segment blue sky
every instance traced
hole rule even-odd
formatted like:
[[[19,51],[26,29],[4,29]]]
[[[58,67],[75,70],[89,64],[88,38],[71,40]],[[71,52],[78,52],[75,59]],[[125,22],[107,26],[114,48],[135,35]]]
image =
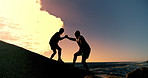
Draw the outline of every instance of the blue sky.
[[[75,30],[79,29],[86,38],[90,44],[93,49],[92,57],[98,54],[98,59],[103,59],[107,61],[112,61],[109,59],[105,59],[106,58],[113,56],[113,55],[108,56],[110,55],[105,56],[110,49],[106,51],[102,50],[98,53],[97,52],[98,50],[102,48],[98,48],[103,44],[106,49],[110,48],[114,48],[112,52],[109,53],[116,55],[114,57],[114,61],[126,61],[130,60],[135,61],[139,61],[148,59],[147,57],[148,53],[148,33],[148,5],[148,1],[146,0],[42,0],[42,9],[43,9],[49,12],[49,13],[61,18],[64,22],[65,34],[67,34],[71,36],[75,36],[73,34]],[[123,59],[122,60],[122,56],[120,60],[115,60],[121,55],[123,55]],[[117,48],[123,48],[119,50],[123,53],[118,52],[120,51],[115,49]],[[68,42],[67,40],[62,42],[63,45],[65,43],[64,42]],[[103,51],[106,52],[103,57]],[[102,53],[102,58],[99,58],[100,57]],[[124,55],[123,51],[124,52],[126,53]],[[120,47],[117,45],[121,45]],[[133,58],[129,57],[132,56]],[[126,49],[125,51],[123,50]],[[91,58],[94,59],[96,58]]]

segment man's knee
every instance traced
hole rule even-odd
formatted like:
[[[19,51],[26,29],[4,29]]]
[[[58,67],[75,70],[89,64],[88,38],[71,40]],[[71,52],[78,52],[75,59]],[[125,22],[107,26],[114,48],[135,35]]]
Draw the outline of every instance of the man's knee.
[[[56,50],[53,50],[53,54],[56,54],[57,53]]]
[[[58,47],[58,51],[61,51],[63,49],[59,48]]]
[[[76,53],[75,52],[74,57],[77,57],[79,55]]]

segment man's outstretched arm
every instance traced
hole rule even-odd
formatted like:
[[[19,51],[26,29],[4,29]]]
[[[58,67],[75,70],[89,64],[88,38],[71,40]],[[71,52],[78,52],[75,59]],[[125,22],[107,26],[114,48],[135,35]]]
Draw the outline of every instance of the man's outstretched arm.
[[[64,40],[62,39],[66,38],[66,34],[65,36],[60,38],[60,40]]]
[[[74,38],[68,37],[68,35],[65,36],[65,37],[70,40],[75,41],[77,40]]]

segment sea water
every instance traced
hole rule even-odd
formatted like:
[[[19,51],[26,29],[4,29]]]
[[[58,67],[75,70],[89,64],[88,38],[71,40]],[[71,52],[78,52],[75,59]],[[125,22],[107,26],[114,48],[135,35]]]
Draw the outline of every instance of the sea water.
[[[98,76],[104,75],[109,76],[114,76],[122,78],[126,78],[126,75],[130,72],[131,72],[136,69],[142,67],[148,67],[148,63],[144,62],[89,62],[91,63],[87,63],[90,70],[90,71],[94,72],[95,75]],[[79,69],[84,69],[83,64],[79,63],[77,63],[76,62],[75,67],[81,68]]]

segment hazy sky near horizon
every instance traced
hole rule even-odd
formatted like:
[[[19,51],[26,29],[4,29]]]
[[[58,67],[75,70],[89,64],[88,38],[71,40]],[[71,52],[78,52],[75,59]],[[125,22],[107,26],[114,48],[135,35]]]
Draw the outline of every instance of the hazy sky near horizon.
[[[75,30],[80,30],[82,34],[86,39],[92,48],[91,55],[88,61],[138,61],[147,60],[148,50],[148,20],[148,1],[146,0],[42,0],[42,9],[43,9],[49,12],[49,13],[61,18],[64,23],[65,33],[69,35],[74,37],[73,32],[74,34]],[[77,44],[67,40],[64,40],[60,42],[60,44],[63,49],[63,59],[66,58],[68,59],[69,54],[71,57],[70,61],[72,59],[72,55],[71,54],[75,53],[78,49]],[[76,47],[77,48],[72,48],[72,47]]]

